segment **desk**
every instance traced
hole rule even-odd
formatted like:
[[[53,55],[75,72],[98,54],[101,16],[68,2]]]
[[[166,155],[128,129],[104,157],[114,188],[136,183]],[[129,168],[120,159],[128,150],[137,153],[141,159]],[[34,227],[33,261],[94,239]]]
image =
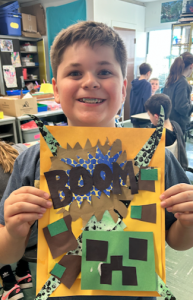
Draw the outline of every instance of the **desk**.
[[[35,114],[33,114],[39,118],[46,118],[55,116],[59,115],[63,115],[65,119],[65,116],[62,109],[60,109],[56,110],[46,111]],[[17,125],[18,136],[20,144],[21,143],[23,143],[23,140],[21,128],[20,126],[22,121],[30,120],[32,119],[28,116],[26,115],[22,115],[24,116],[17,117],[16,121]]]
[[[6,140],[9,141],[16,143],[18,142],[17,138],[16,127],[16,118],[14,117],[4,115],[4,118],[2,119],[0,119],[0,139]]]
[[[137,115],[132,115],[131,118],[134,118],[144,120],[150,120],[150,118],[147,112],[143,112],[145,113],[135,114]]]

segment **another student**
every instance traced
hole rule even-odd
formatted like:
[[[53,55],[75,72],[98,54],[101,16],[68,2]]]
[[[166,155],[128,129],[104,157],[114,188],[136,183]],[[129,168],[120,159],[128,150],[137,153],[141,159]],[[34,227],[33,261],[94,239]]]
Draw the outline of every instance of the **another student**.
[[[175,59],[170,69],[170,72],[168,77],[164,88],[163,93],[169,96],[172,102],[172,108],[171,112],[170,119],[176,121],[180,125],[183,132],[184,133],[187,126],[190,122],[190,116],[189,118],[190,111],[192,106],[190,97],[192,88],[187,82],[186,77],[190,77],[192,73],[193,69],[193,56],[190,52],[185,52]]]
[[[24,296],[21,290],[27,288],[32,287],[32,278],[29,267],[28,263],[21,258],[17,264],[16,273],[15,277],[10,265],[0,264],[0,276],[2,280],[3,288],[2,300],[23,299]],[[24,144],[19,144],[11,145],[3,141],[0,141],[0,202],[6,188],[9,178],[13,170],[14,163],[19,154],[28,148]]]
[[[166,128],[166,147],[173,145],[177,138],[178,159],[182,167],[186,170],[188,166],[188,161],[186,153],[186,147],[185,142],[182,131],[178,123],[174,121],[170,121],[169,117],[171,112],[172,104],[170,99],[167,95],[163,94],[157,94],[150,97],[145,104],[145,108],[147,111],[150,117],[151,121],[154,126],[157,126],[160,113],[160,109],[161,105],[162,105],[164,109],[165,115],[164,127]]]
[[[127,56],[125,47],[120,37],[113,29],[102,23],[86,21],[73,25],[61,31],[55,39],[51,49],[51,61],[54,77],[52,81],[56,102],[61,104],[63,110],[68,120],[68,126],[74,126],[115,127],[115,116],[122,103],[125,99],[127,82],[126,77]],[[0,206],[0,261],[10,263],[18,260],[24,253],[27,239],[31,240],[30,229],[36,220],[41,218],[45,212],[52,204],[49,200],[50,195],[41,190],[34,188],[34,180],[40,179],[40,170],[39,161],[40,149],[38,144],[20,155],[15,164],[13,172]],[[193,212],[193,192],[188,193],[189,199],[181,192],[192,189],[190,185],[186,184],[173,187],[162,195],[163,202],[162,207],[167,207],[170,212],[166,212],[167,243],[177,250],[184,250],[193,247],[193,214],[185,212]],[[166,188],[181,182],[188,183],[188,180],[181,167],[172,154],[166,151],[166,169],[165,174]],[[156,299],[143,297],[137,298],[132,296],[131,300],[144,299]],[[101,296],[103,300],[110,297]],[[170,194],[174,195],[171,202]],[[187,215],[190,222],[186,223]],[[124,299],[124,297],[118,297],[115,299]],[[83,299],[77,295],[76,299]],[[87,298],[93,300],[92,296]]]
[[[150,65],[146,63],[144,63],[139,66],[139,69],[140,75],[139,79],[136,79],[131,82],[132,88],[131,87],[130,98],[130,114],[131,116],[137,114],[139,114],[145,112],[145,108],[144,105],[147,100],[151,95],[151,85],[148,81],[151,75],[152,71],[152,69]],[[146,127],[146,126],[148,122],[146,121],[140,120],[136,118],[131,118],[131,122],[132,122],[134,127]]]
[[[159,79],[157,78],[151,78],[149,82],[150,82],[152,89],[152,95],[154,95],[159,89]]]

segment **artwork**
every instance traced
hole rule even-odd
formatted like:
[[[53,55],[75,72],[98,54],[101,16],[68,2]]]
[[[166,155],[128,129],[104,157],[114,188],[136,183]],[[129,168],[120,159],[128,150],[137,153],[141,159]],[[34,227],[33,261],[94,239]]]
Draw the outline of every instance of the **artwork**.
[[[50,193],[53,204],[53,208],[47,211],[39,222],[38,231],[37,295],[36,299],[46,299],[50,297],[59,297],[81,295],[150,296],[169,295],[173,296],[165,284],[165,228],[164,224],[165,210],[161,208],[159,196],[164,189],[164,158],[165,150],[163,128],[163,113],[156,129],[102,128],[58,127],[45,127],[41,121],[32,116],[39,128],[42,135],[40,145],[40,188]],[[150,184],[146,184],[146,189],[139,189],[139,180]]]
[[[10,88],[17,87],[16,72],[14,67],[10,65],[4,65],[3,67],[3,71],[5,83],[7,88]]]
[[[177,22],[180,17],[181,12],[182,14],[182,5],[183,1],[182,0],[178,0],[178,1],[167,2],[161,3],[161,23],[172,22]]]
[[[13,67],[17,68],[15,67],[21,67],[21,64],[19,52],[12,52],[11,55],[11,59]]]
[[[8,39],[3,40],[5,39],[0,39],[0,46],[1,52],[13,52],[13,45],[12,40],[6,40]]]

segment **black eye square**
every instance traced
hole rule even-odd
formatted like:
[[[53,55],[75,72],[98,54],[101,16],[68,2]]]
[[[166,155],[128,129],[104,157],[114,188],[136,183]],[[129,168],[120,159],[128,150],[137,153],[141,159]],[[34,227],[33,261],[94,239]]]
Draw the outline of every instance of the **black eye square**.
[[[108,248],[108,243],[107,241],[93,240],[87,239],[86,242],[86,260],[89,261],[101,261],[99,262],[105,261],[107,260]]]
[[[130,238],[129,239],[129,259],[138,260],[147,261],[147,250],[148,244],[146,239]]]

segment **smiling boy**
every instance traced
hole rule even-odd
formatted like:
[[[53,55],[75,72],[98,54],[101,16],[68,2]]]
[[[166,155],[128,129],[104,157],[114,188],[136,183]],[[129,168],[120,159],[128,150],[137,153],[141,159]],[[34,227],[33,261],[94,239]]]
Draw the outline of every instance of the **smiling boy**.
[[[53,82],[54,93],[56,102],[61,104],[63,110],[68,120],[68,126],[74,126],[115,127],[115,116],[126,96],[126,73],[127,59],[125,47],[121,39],[116,32],[105,24],[94,22],[81,22],[61,31],[55,39],[51,51],[51,60],[54,77]],[[0,261],[6,263],[11,263],[18,260],[23,255],[29,235],[31,242],[30,229],[36,220],[41,218],[47,209],[52,205],[48,194],[33,187],[34,181],[39,179],[39,145],[30,148],[21,155],[16,161],[14,169],[0,206],[0,237],[1,241],[0,250]],[[169,207],[169,212],[166,213],[166,229],[168,230],[167,239],[168,243],[173,247],[180,250],[189,248],[193,246],[193,216],[191,212],[193,211],[193,194],[191,186],[185,184],[170,189],[162,195],[163,203],[162,207]],[[166,170],[165,174],[166,188],[171,186],[180,182],[188,183],[188,180],[178,163],[172,155],[166,152]],[[131,299],[154,299],[156,298],[136,298],[131,297]],[[186,210],[190,212],[187,218]],[[174,211],[178,220],[173,215]],[[105,296],[101,299],[107,299]]]

